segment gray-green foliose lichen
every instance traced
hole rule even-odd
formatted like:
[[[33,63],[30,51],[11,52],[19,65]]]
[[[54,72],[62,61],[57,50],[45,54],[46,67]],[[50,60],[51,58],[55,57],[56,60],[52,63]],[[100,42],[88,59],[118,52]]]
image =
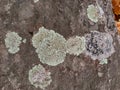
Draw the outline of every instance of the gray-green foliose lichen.
[[[63,62],[64,62],[64,60],[66,56],[66,39],[61,35],[57,33],[52,30],[49,30],[43,27],[39,28],[39,29],[38,33],[35,34],[32,39],[32,43],[35,48],[36,48],[36,53],[37,51],[38,57],[39,57],[41,62],[52,66],[55,66]]]
[[[50,86],[50,84],[52,81],[51,77],[51,73],[47,70],[45,70],[45,69],[40,63],[39,65],[35,65],[32,69],[29,70],[29,80],[31,84],[37,88],[40,87],[38,88],[45,89],[49,84]]]
[[[9,32],[6,34],[5,43],[7,49],[8,47],[8,52],[12,54],[14,54],[18,52],[20,50],[19,47],[21,43],[22,38],[15,32]]]
[[[70,37],[67,41],[66,43],[67,47],[67,51],[66,49],[67,53],[75,55],[77,55],[77,56],[81,54],[85,49],[85,38],[83,37],[77,36],[73,36],[75,37]]]

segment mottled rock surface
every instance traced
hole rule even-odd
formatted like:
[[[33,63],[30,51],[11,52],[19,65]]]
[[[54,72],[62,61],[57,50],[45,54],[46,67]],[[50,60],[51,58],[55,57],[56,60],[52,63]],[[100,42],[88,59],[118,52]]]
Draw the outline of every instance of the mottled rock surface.
[[[93,23],[93,22],[89,20],[86,13],[87,7],[90,4],[96,4],[95,0],[40,0],[35,2],[35,4],[33,0],[0,0],[0,90],[41,90],[40,88],[36,88],[30,84],[29,80],[28,79],[28,73],[31,68],[35,65],[39,64],[40,63],[47,69],[49,69],[51,73],[52,81],[51,85],[46,88],[45,90],[120,90],[120,55],[120,46],[117,40],[117,35],[115,34],[116,30],[114,23],[114,18],[112,10],[111,0],[98,0],[101,7],[105,13],[106,20],[97,23]],[[84,55],[84,54],[77,56],[67,54],[65,61],[57,66],[54,67],[46,65],[41,63],[37,55],[33,46],[32,47],[31,39],[34,33],[37,32],[39,27],[40,27],[43,26],[49,29],[55,30],[58,33],[62,35],[67,39],[72,36],[78,35],[80,36],[84,36],[84,34],[89,33],[92,31],[97,30],[97,31],[110,33],[112,34],[114,38],[115,52],[113,55],[108,58],[109,61],[107,65],[99,65],[97,61],[93,61],[90,57]],[[14,54],[9,54],[5,46],[5,41],[4,43],[5,36],[8,31],[13,31],[18,33],[22,38],[26,38],[27,42],[22,44],[20,47],[20,51],[18,53]]]

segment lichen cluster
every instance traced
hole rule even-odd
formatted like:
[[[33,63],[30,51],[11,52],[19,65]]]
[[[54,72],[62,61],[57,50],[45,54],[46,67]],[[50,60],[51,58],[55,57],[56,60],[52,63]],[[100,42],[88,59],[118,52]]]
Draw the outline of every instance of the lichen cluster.
[[[102,21],[100,20],[105,21],[104,11],[103,10],[97,2],[97,5],[92,5],[94,4],[89,5],[87,9],[87,15],[90,20],[96,23],[97,23],[99,19],[100,21]]]
[[[85,54],[91,56],[92,59],[94,60],[99,59],[97,60],[102,60],[107,58],[113,54],[115,52],[113,44],[113,40],[111,35],[107,33],[97,32],[99,31],[94,31],[89,34],[87,34],[85,35],[86,41],[86,49]]]
[[[46,64],[51,66],[55,66],[59,64],[64,62],[66,55],[66,53],[75,55],[77,56],[84,52],[85,54],[89,56],[94,60],[98,60],[101,62],[98,64],[107,64],[108,62],[107,58],[111,56],[115,51],[114,49],[112,36],[108,33],[106,33],[95,31],[90,32],[92,33],[87,34],[86,33],[84,37],[78,36],[74,36],[67,39],[69,40],[67,40],[61,35],[57,33],[53,30],[50,30],[43,27],[40,27],[38,32],[32,36],[32,44],[35,49],[36,53],[37,53],[40,60],[43,64]],[[29,80],[31,84],[37,88],[40,87],[41,89],[45,89],[48,85],[50,85],[52,81],[51,77],[51,73],[44,68],[40,63],[39,65],[35,65],[33,68],[29,70]],[[5,43],[7,49],[8,47],[8,52],[14,54],[20,50],[19,47],[22,42],[26,44],[26,39],[25,39],[22,41],[22,38],[15,32],[9,32],[6,34]],[[96,23],[102,17],[104,13],[101,7],[92,5],[89,5],[87,9],[87,15],[90,20]],[[34,0],[34,3],[38,2],[40,0]]]
[[[5,43],[7,49],[8,47],[8,52],[12,54],[14,54],[18,52],[20,50],[19,47],[21,43],[22,38],[15,32],[9,32],[6,34]]]
[[[99,18],[97,7],[93,5],[89,5],[87,9],[87,15],[90,20],[96,23],[97,21],[98,23],[98,16]]]
[[[65,58],[66,54],[66,42],[65,38],[61,35],[57,33],[52,30],[44,29],[46,28],[43,27],[39,28],[39,32],[34,35],[32,39],[33,46],[36,48],[36,53],[37,51],[38,57],[39,57],[41,62],[52,66],[55,66],[63,62]]]
[[[40,87],[41,89],[45,89],[49,84],[50,86],[50,84],[52,81],[51,77],[51,73],[49,71],[45,70],[45,69],[42,65],[38,64],[40,65],[36,65],[31,69],[29,71],[29,79],[30,83],[36,87],[36,88]]]
[[[75,55],[77,55],[77,56],[81,54],[85,49],[85,38],[83,37],[77,36],[73,36],[75,37],[70,37],[67,41],[66,43],[67,47],[67,53]]]

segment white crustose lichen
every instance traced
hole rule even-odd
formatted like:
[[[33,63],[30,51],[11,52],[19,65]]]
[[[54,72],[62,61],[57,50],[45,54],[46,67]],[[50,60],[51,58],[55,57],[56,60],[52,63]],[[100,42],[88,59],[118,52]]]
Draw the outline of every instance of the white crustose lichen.
[[[91,4],[91,5],[88,6],[87,11],[87,15],[90,20],[96,23],[97,23],[99,19],[100,21],[103,20],[104,22],[105,18],[104,11],[103,10],[97,2],[97,5],[96,6]]]
[[[50,84],[52,81],[51,77],[51,73],[49,71],[45,70],[45,69],[40,63],[39,65],[35,65],[32,69],[29,70],[29,80],[31,84],[37,88],[40,87],[38,88],[45,89],[49,84],[50,86]]]
[[[20,50],[19,47],[21,43],[22,38],[15,32],[9,32],[6,34],[5,43],[7,49],[8,47],[8,52],[12,54],[14,54],[18,52]]]
[[[83,37],[77,36],[73,36],[75,37],[70,37],[67,41],[67,53],[77,55],[77,56],[81,54],[85,49],[85,38]]]
[[[39,57],[41,62],[52,66],[55,66],[63,62],[64,62],[64,61],[66,54],[66,42],[65,38],[61,35],[57,33],[52,30],[49,30],[43,27],[42,26],[39,30],[39,32],[34,35],[32,39],[33,46],[36,48],[36,53],[37,51],[38,57]]]
[[[43,40],[45,38],[49,37],[49,30],[44,28],[45,27],[40,27],[38,32],[35,34],[34,35],[32,38],[32,43],[35,48],[38,48],[39,46],[39,42],[40,44]]]
[[[98,23],[98,13],[97,8],[93,5],[89,5],[87,9],[87,15],[90,20],[96,23],[97,21]]]

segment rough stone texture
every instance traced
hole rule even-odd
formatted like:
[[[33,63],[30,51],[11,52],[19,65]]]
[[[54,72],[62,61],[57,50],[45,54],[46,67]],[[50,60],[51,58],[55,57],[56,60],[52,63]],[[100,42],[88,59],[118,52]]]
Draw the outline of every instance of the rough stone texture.
[[[36,88],[30,84],[29,80],[28,79],[28,71],[35,65],[39,64],[40,62],[31,43],[31,40],[33,33],[37,32],[39,27],[42,26],[46,27],[46,28],[54,30],[60,34],[62,34],[66,39],[70,37],[71,36],[78,35],[82,36],[86,33],[88,33],[91,31],[95,30],[103,32],[107,31],[107,32],[112,34],[114,38],[115,45],[116,51],[109,59],[109,61],[107,65],[99,65],[97,61],[93,61],[88,57],[83,54],[79,56],[67,55],[65,62],[55,67],[52,67],[44,64],[43,66],[51,71],[53,81],[50,86],[49,86],[44,90],[120,90],[120,59],[119,61],[120,55],[120,49],[119,51],[120,46],[118,42],[115,34],[116,30],[114,23],[114,17],[112,11],[111,0],[98,0],[100,5],[103,9],[105,13],[106,20],[102,22],[94,23],[87,18],[86,9],[87,11],[87,6],[90,4],[96,4],[95,0],[40,0],[36,3],[33,2],[33,0],[0,0],[0,90],[41,90],[40,88]],[[21,45],[20,50],[18,53],[13,55],[9,54],[5,46],[4,41],[5,36],[8,31],[13,31],[17,32],[20,36],[27,39],[26,43]],[[102,73],[102,75],[99,74]]]

